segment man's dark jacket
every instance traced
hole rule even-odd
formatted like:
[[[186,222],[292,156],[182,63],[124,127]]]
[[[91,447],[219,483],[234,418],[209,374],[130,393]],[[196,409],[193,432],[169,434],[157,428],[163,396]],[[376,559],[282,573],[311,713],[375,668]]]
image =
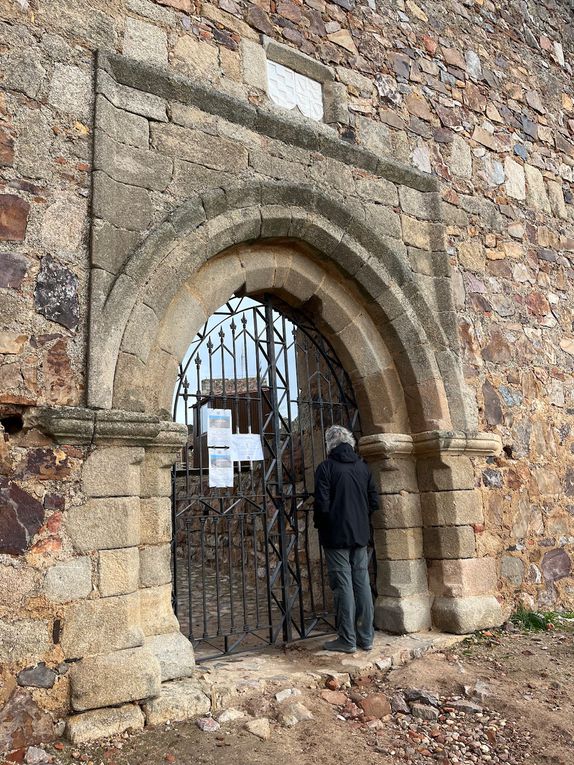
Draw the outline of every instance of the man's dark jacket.
[[[339,445],[332,450],[327,459],[318,466],[315,475],[314,523],[319,533],[319,539],[324,548],[350,548],[367,546],[370,540],[370,515],[379,508],[378,493],[371,473],[365,462],[354,451],[350,445],[345,443]]]

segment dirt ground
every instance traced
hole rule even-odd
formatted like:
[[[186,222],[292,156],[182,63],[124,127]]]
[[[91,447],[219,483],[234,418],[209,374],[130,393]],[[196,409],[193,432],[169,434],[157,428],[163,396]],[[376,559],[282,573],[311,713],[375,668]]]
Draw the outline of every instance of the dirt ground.
[[[236,703],[252,716],[271,719],[270,739],[261,741],[245,729],[245,721],[223,724],[217,732],[202,732],[194,722],[175,724],[120,738],[103,746],[74,748],[67,742],[62,752],[49,748],[58,763],[86,762],[95,765],[163,765],[167,762],[205,765],[383,765],[406,763],[449,765],[453,763],[532,763],[538,765],[574,765],[574,633],[567,628],[546,632],[496,631],[477,634],[447,651],[429,654],[404,666],[357,680],[352,688],[341,689],[347,696],[346,706],[336,706],[323,698],[324,690],[300,687],[302,695],[293,700],[302,702],[315,718],[286,728],[276,720],[281,706],[274,700],[275,689]],[[365,697],[383,693],[390,700],[398,690],[425,689],[440,697],[435,720],[416,719],[409,714],[394,713],[370,722],[356,705]],[[481,708],[465,712],[455,707],[470,700]]]

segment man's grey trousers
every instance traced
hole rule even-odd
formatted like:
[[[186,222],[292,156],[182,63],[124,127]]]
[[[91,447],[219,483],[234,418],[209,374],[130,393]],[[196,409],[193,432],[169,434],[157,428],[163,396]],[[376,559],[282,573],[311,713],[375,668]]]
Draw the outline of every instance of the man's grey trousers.
[[[339,639],[349,646],[365,648],[372,646],[374,635],[374,610],[368,570],[368,547],[357,547],[359,548],[325,549],[325,553],[330,587],[334,594],[336,625]]]

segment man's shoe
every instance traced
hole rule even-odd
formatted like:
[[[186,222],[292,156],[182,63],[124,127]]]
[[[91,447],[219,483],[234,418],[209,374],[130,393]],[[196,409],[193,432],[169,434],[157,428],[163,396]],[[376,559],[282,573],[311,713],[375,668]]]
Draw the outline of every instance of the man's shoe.
[[[371,651],[373,648],[373,644],[365,645],[361,645],[359,644],[358,646],[361,650],[366,651]]]
[[[323,646],[324,650],[347,653],[348,654],[352,654],[356,652],[356,647],[348,644],[338,639],[326,642]]]

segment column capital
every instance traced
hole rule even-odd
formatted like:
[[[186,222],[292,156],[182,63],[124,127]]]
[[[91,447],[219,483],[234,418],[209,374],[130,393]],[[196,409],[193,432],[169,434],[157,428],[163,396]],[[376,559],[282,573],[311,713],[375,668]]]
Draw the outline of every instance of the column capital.
[[[499,454],[502,448],[501,438],[497,434],[488,432],[473,432],[437,430],[412,434],[381,433],[362,437],[359,442],[359,451],[366,459],[387,459],[413,456],[419,458],[444,455],[453,456],[464,455],[470,457],[478,457],[495,456]]]
[[[187,439],[187,429],[185,425],[142,413],[118,410],[98,410],[80,407],[38,407],[30,409],[26,414],[25,426],[29,428],[34,427],[53,438],[60,443],[89,446],[94,444],[150,447],[172,451],[182,448]]]

